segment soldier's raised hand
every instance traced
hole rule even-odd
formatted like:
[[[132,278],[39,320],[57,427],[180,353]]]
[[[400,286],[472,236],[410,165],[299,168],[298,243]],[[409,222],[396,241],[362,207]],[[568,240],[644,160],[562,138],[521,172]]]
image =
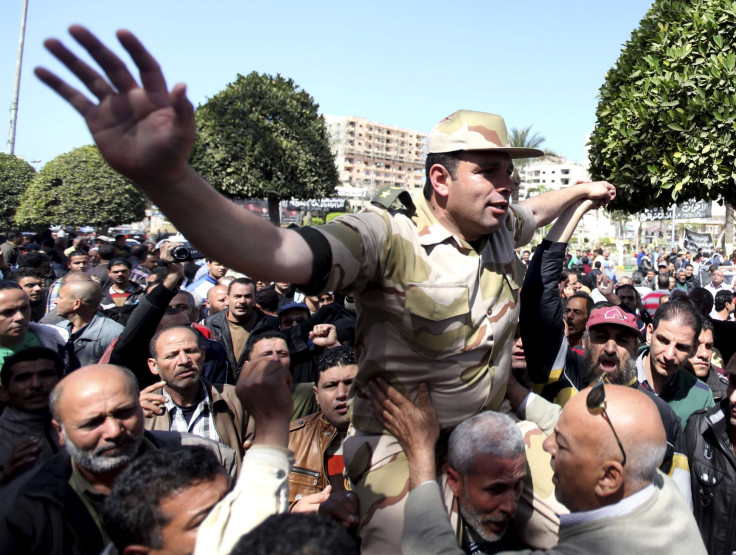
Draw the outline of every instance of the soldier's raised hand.
[[[37,67],[34,72],[46,84],[71,104],[84,118],[101,153],[114,169],[143,186],[173,183],[184,177],[189,170],[186,161],[194,140],[194,115],[193,106],[186,97],[185,84],[178,84],[169,91],[158,63],[133,34],[125,30],[117,31],[117,38],[139,68],[140,85],[122,61],[87,29],[76,24],[68,29],[73,38],[84,47],[104,72],[106,78],[76,56],[57,39],[47,39],[44,44],[49,51],[82,81],[99,102],[93,103],[82,93],[45,68]]]

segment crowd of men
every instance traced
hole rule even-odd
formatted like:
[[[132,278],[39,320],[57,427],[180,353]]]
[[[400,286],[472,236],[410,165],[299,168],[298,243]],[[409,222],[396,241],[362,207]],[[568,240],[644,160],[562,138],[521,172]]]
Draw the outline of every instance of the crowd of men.
[[[736,480],[733,433],[736,422],[736,364],[718,342],[729,342],[735,323],[711,317],[715,297],[703,286],[661,295],[652,314],[634,283],[623,283],[607,251],[587,274],[564,256],[581,216],[615,199],[616,187],[604,182],[580,184],[511,204],[513,159],[543,155],[536,149],[510,147],[502,117],[460,109],[440,122],[429,135],[425,188],[420,196],[388,190],[366,210],[314,228],[280,229],[220,196],[185,163],[193,140],[193,111],[180,84],[169,91],[157,62],[130,32],[117,35],[141,72],[141,87],[118,58],[82,26],[69,31],[100,65],[107,79],[54,39],[45,45],[98,98],[98,105],[43,67],[35,73],[82,114],[108,163],[135,183],[208,258],[200,269],[173,260],[174,243],[165,241],[128,251],[123,238],[110,245],[40,245],[65,255],[52,265],[10,233],[7,280],[0,282],[0,342],[2,494],[0,501],[0,553],[473,553],[721,553],[736,549],[732,494]],[[535,252],[514,252],[528,244],[536,228],[555,222]]]

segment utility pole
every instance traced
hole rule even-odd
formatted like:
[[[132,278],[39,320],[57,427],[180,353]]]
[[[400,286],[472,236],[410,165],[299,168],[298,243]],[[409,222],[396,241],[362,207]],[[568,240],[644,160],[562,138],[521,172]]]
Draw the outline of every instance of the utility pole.
[[[14,91],[11,103],[10,112],[10,126],[6,152],[8,154],[14,154],[15,139],[17,118],[19,93],[20,85],[22,61],[27,13],[28,4],[28,0],[23,0],[23,10],[21,24],[17,58]]]

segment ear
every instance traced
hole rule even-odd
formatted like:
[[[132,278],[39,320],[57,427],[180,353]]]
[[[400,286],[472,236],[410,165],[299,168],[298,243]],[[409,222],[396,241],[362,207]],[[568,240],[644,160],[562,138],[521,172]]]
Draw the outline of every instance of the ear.
[[[462,476],[456,471],[453,468],[449,467],[447,469],[447,482],[455,497],[459,497],[462,488],[463,482]]]
[[[649,323],[651,324],[647,324],[646,331],[646,343],[651,344],[653,333],[654,327],[653,329],[653,324]]]
[[[443,166],[439,164],[434,164],[430,169],[428,174],[435,196],[445,199],[449,194],[449,190],[452,184],[452,178],[448,170]]]
[[[600,498],[610,498],[615,495],[623,492],[624,484],[624,471],[620,462],[616,461],[604,461],[601,471],[602,473],[596,484],[594,490],[596,495]]]
[[[54,419],[52,419],[51,423],[56,432],[57,432],[59,440],[59,445],[64,447],[65,443],[61,425]]]
[[[159,373],[156,361],[154,358],[150,358],[147,360],[149,369],[153,375],[159,375]]]
[[[312,388],[316,403],[319,407],[319,399],[317,395],[318,390],[316,386],[314,384]]]
[[[0,385],[0,401],[7,403],[9,400],[9,394],[5,386]]]

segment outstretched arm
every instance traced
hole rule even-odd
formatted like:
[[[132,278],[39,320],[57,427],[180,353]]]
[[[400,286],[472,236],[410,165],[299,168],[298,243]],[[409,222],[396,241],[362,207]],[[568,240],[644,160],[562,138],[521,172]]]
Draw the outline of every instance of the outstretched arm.
[[[568,347],[565,337],[563,319],[563,306],[558,287],[559,279],[562,269],[565,245],[572,235],[580,219],[595,203],[590,200],[576,202],[565,209],[550,230],[546,238],[537,248],[528,267],[521,292],[521,309],[520,320],[522,340],[525,345],[534,345],[533,349],[525,350],[530,380],[535,384],[544,384],[548,382],[552,370],[558,368],[567,355]]]
[[[540,227],[548,224],[560,216],[568,208],[578,201],[590,200],[596,207],[605,205],[616,197],[615,187],[608,182],[591,182],[572,186],[553,191],[547,192],[525,200],[521,203],[531,209],[536,219],[536,226]],[[560,240],[547,237],[552,241]]]
[[[45,47],[76,76],[99,101],[95,104],[82,93],[45,68],[36,68],[36,75],[74,107],[84,118],[101,153],[114,169],[134,181],[152,202],[160,208],[181,232],[210,257],[253,277],[266,280],[274,279],[300,284],[309,283],[312,267],[312,253],[298,233],[277,228],[222,196],[186,164],[194,140],[194,110],[186,95],[185,84],[177,84],[169,91],[159,64],[131,32],[119,30],[117,37],[140,71],[140,85],[124,63],[86,28],[74,24],[69,30],[74,39],[87,50],[103,71],[106,78],[80,59],[56,39],[47,39]]]

